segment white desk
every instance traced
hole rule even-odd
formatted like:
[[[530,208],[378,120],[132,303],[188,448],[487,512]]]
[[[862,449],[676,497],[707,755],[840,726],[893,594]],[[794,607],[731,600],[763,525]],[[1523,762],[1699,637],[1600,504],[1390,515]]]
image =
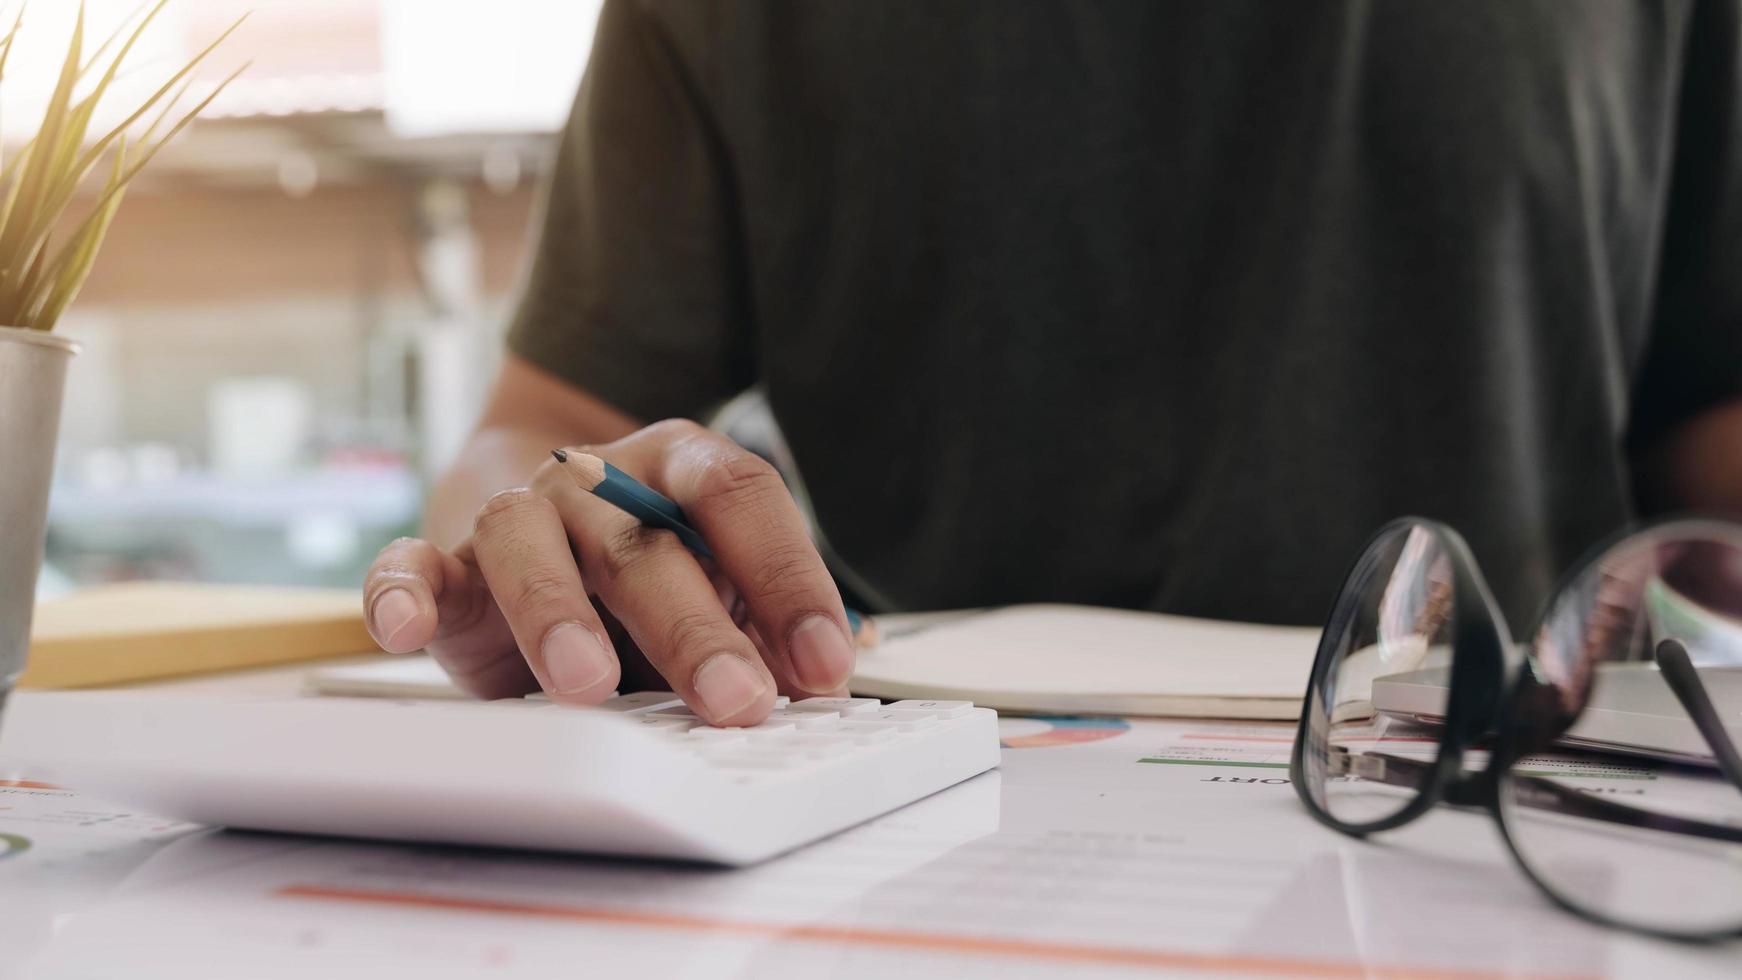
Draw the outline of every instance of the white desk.
[[[1282,768],[1292,727],[1147,721],[1076,728],[1010,718],[1003,768],[892,815],[758,868],[741,871],[203,831],[190,834],[63,791],[0,786],[0,831],[34,843],[0,863],[0,977],[508,977],[562,975],[681,977],[1117,977],[1177,974],[1259,976],[1732,976],[1742,972],[1742,944],[1702,949],[1642,940],[1588,926],[1548,906],[1509,862],[1486,818],[1442,811],[1377,845],[1350,841],[1316,826],[1297,804]],[[294,690],[302,670],[285,668],[175,686],[264,693]]]

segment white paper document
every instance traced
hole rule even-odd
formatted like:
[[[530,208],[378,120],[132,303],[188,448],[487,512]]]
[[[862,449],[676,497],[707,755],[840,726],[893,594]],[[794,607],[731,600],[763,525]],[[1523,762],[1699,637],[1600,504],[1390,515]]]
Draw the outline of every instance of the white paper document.
[[[784,858],[740,870],[480,850],[385,845],[242,833],[188,833],[58,791],[36,790],[25,809],[0,810],[0,832],[33,841],[0,862],[0,909],[32,908],[28,926],[0,937],[0,977],[73,978],[477,977],[612,976],[759,978],[1266,976],[1430,977],[1734,976],[1742,948],[1669,945],[1600,929],[1552,908],[1509,862],[1486,816],[1443,811],[1374,844],[1345,839],[1310,820],[1287,783],[1291,726],[1085,718],[1006,718],[1002,768]],[[1592,791],[1650,792],[1650,782],[1628,771],[1591,771]]]

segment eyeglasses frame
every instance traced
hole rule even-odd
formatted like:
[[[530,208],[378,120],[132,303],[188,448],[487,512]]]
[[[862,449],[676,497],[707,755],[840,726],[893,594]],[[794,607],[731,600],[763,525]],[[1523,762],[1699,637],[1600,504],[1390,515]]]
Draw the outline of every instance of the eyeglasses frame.
[[[1366,541],[1339,590],[1316,652],[1291,753],[1289,775],[1297,796],[1318,822],[1357,840],[1409,824],[1441,804],[1487,810],[1518,867],[1557,907],[1597,924],[1676,941],[1704,944],[1742,937],[1742,923],[1713,930],[1672,930],[1622,921],[1571,901],[1537,873],[1516,842],[1501,802],[1500,780],[1515,763],[1552,745],[1573,725],[1589,697],[1589,684],[1581,694],[1578,712],[1566,711],[1554,685],[1542,679],[1535,649],[1509,640],[1509,628],[1465,539],[1449,525],[1432,519],[1408,516],[1389,521]],[[1382,819],[1356,824],[1337,819],[1314,799],[1305,772],[1315,697],[1321,695],[1367,583],[1375,572],[1376,550],[1395,535],[1419,528],[1433,533],[1445,549],[1452,571],[1451,664],[1438,753],[1409,804]],[[1670,517],[1629,527],[1604,539],[1572,565],[1548,593],[1533,623],[1539,631],[1560,598],[1605,555],[1634,536],[1687,523],[1708,523],[1730,528],[1742,538],[1742,524],[1706,517]],[[1477,772],[1463,772],[1463,756],[1486,736],[1492,740],[1487,765]]]

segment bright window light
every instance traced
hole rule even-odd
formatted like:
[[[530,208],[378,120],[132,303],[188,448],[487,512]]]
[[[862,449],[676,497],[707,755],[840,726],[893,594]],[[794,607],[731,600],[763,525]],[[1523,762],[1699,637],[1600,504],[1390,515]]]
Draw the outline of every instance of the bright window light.
[[[393,134],[406,138],[466,133],[515,133],[556,131],[564,123],[590,49],[601,0],[493,0],[486,4],[470,0],[382,0],[382,38],[387,122]]]

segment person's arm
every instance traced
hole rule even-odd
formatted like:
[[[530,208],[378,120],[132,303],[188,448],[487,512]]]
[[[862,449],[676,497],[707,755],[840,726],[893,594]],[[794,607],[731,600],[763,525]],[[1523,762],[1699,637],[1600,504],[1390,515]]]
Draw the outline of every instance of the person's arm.
[[[1641,498],[1648,510],[1659,512],[1699,512],[1742,518],[1742,400],[1736,400],[1705,411],[1669,430],[1655,446],[1643,453],[1636,467]]]
[[[569,445],[615,442],[645,425],[606,402],[547,373],[513,353],[507,354],[481,419],[454,462],[433,486],[424,518],[424,537],[443,548],[454,548],[471,535],[478,510],[495,492],[520,485],[547,459],[552,448]]]
[[[1735,0],[1713,0],[1695,5],[1685,36],[1669,191],[1659,246],[1651,327],[1634,387],[1627,439],[1634,466],[1634,484],[1643,513],[1705,512],[1742,517],[1742,274],[1742,87],[1742,4]]]
[[[598,22],[593,53],[555,163],[540,241],[526,292],[508,336],[509,355],[479,427],[431,497],[424,539],[401,539],[381,551],[364,585],[367,622],[378,643],[392,653],[426,649],[462,688],[483,697],[503,697],[541,688],[557,701],[596,705],[624,680],[623,664],[645,660],[702,718],[715,725],[752,725],[767,716],[779,691],[798,696],[839,694],[852,670],[854,652],[841,597],[809,537],[806,523],[773,466],[692,420],[757,380],[738,210],[720,133],[696,66],[707,62],[705,23],[675,33],[657,12],[633,0],[606,0]],[[582,447],[677,502],[707,541],[712,559],[698,559],[668,531],[653,530],[580,488],[551,450]]]

